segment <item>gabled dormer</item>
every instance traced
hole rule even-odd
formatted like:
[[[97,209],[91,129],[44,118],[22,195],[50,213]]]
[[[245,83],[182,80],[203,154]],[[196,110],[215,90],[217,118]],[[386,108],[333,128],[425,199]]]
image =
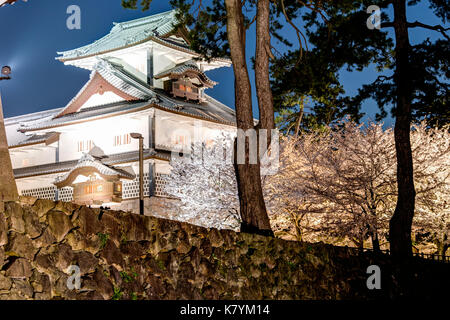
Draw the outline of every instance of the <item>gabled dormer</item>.
[[[123,101],[131,101],[148,100],[155,95],[139,78],[136,74],[132,74],[127,71],[125,67],[114,62],[97,58],[97,64],[94,66],[90,76],[90,79],[72,100],[67,104],[65,108],[56,115],[56,118],[69,114],[77,112],[83,109]]]
[[[208,78],[206,74],[201,71],[193,61],[189,61],[178,65],[165,71],[159,73],[153,78],[163,80],[165,91],[175,97],[182,98],[193,101],[200,102],[204,102],[203,93],[205,89],[214,87],[217,83]]]

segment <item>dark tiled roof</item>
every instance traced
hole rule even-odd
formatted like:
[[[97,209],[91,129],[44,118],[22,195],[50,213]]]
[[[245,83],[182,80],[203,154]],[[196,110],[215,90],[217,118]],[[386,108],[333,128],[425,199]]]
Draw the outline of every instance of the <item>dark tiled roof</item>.
[[[76,170],[85,167],[90,167],[95,168],[96,171],[102,175],[107,176],[119,176],[119,177],[132,180],[137,176],[128,171],[105,164],[102,160],[95,157],[89,154],[85,153],[77,163],[76,165],[63,175],[58,176],[55,180],[55,184],[58,185],[71,179],[70,176],[71,173]]]
[[[80,58],[86,56],[98,54],[102,52],[118,49],[131,45],[136,44],[152,36],[162,36],[170,33],[178,22],[175,16],[176,12],[173,10],[135,20],[119,23],[115,23],[109,34],[98,40],[88,45],[75,49],[57,53],[63,55],[57,59],[67,59]]]
[[[182,114],[189,116],[197,117],[230,125],[235,125],[235,111],[232,109],[222,104],[216,100],[206,95],[205,96],[206,101],[198,104],[188,102],[182,99],[170,97],[164,90],[158,89],[152,89],[157,93],[157,97],[159,100],[156,104],[161,107],[170,110],[176,111]]]
[[[66,124],[75,123],[88,119],[93,119],[107,115],[129,111],[142,108],[149,105],[149,102],[145,101],[123,101],[94,107],[86,108],[74,113],[64,115],[58,118],[45,119],[45,120],[38,122],[37,121],[30,124],[23,123],[19,130],[23,131],[27,131],[51,128]]]
[[[43,165],[22,168],[18,169],[14,169],[14,174],[16,179],[32,176],[68,172],[78,164],[79,160],[71,160],[73,161],[68,161]],[[102,163],[109,166],[130,162],[134,162],[139,160],[139,151],[133,151],[129,152],[111,155],[106,158],[102,159]],[[170,152],[159,150],[155,151],[155,150],[148,149],[144,151],[144,159],[153,158],[157,158],[169,161],[170,159]]]
[[[53,132],[49,132],[42,135],[34,135],[27,137],[27,139],[21,141],[13,145],[10,145],[9,148],[11,148],[23,146],[27,145],[43,143],[47,141],[54,133]]]
[[[189,71],[193,71],[199,74],[203,81],[212,86],[216,85],[217,83],[213,81],[194,64],[191,62],[187,62],[178,65],[168,70],[161,72],[153,77],[156,79],[158,79],[166,77],[172,75],[181,75],[186,72]]]
[[[235,125],[235,111],[205,94],[206,101],[198,104],[188,102],[182,99],[170,97],[164,90],[149,87],[134,75],[126,71],[123,66],[115,62],[108,61],[100,58],[92,73],[99,72],[105,80],[124,92],[134,92],[135,95],[146,99],[135,101],[124,101],[82,109],[76,112],[57,117],[51,117],[41,120],[43,121],[23,122],[19,130],[23,132],[44,129],[48,129],[81,121],[88,120],[92,120],[109,115],[120,114],[124,112],[132,112],[140,110],[144,108],[155,106],[165,110],[172,111],[192,117],[196,117],[221,123],[231,125]]]
[[[161,44],[161,45],[196,56],[201,56],[190,48],[187,44],[166,37],[174,31],[174,27],[179,23],[176,17],[176,10],[169,11],[135,20],[119,23],[115,23],[109,34],[98,40],[85,46],[75,49],[57,53],[63,56],[56,57],[62,61],[69,60],[80,59],[84,57],[95,56],[100,54],[117,50],[149,41]],[[213,60],[231,63],[231,60],[227,58],[215,58]]]

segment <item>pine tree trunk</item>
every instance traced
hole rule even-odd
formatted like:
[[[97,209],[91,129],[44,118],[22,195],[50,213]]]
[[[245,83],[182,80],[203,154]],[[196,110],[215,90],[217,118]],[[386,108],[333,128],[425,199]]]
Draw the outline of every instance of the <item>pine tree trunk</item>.
[[[227,13],[227,33],[235,77],[235,100],[237,127],[245,131],[254,128],[251,93],[251,87],[246,60],[245,45],[245,33],[244,18],[242,12],[242,4],[240,0],[226,0],[225,2]],[[246,142],[246,164],[235,164],[240,208],[240,212],[242,219],[241,231],[255,233],[273,235],[270,225],[263,196],[259,164],[249,164],[249,147]],[[262,118],[265,124],[270,123],[269,115],[263,113]]]
[[[378,234],[377,232],[373,232],[371,236],[372,240],[372,243],[373,251],[377,253],[380,253],[381,251],[379,240]]]
[[[405,257],[412,256],[411,230],[414,213],[415,195],[415,191],[413,179],[413,164],[410,137],[412,87],[409,72],[409,46],[410,48],[406,14],[406,0],[394,0],[394,25],[396,41],[396,47],[395,51],[396,63],[395,80],[397,89],[395,135],[395,141],[397,161],[397,169],[398,199],[394,214],[390,222],[390,245],[392,254],[397,257]]]
[[[441,252],[443,260],[445,261],[446,255],[446,253],[449,247],[449,245],[445,244],[444,243],[442,250],[442,252]]]
[[[446,254],[446,252],[449,247],[445,234],[442,238],[442,240],[436,240],[435,243],[437,247],[437,251],[436,254],[443,258],[441,259],[444,260],[445,260]]]
[[[294,137],[294,139],[297,139],[299,135],[300,131],[300,128],[303,117],[304,111],[304,96],[301,97],[300,108],[299,113],[297,121],[296,126]]]
[[[270,22],[270,0],[258,0],[257,7],[256,32],[255,72],[255,79],[260,119],[258,126],[259,128],[268,130],[268,142],[270,145],[270,130],[275,128],[273,97],[269,78],[270,56],[269,54],[271,49],[270,44],[270,32],[269,28]]]

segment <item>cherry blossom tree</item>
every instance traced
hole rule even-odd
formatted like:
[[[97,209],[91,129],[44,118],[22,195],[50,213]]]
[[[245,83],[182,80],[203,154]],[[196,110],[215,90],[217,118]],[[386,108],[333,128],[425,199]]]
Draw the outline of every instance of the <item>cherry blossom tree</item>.
[[[416,199],[416,210],[413,222],[413,232],[416,233],[416,240],[432,242],[436,245],[438,254],[445,255],[446,251],[450,245],[450,135],[449,128],[437,129],[428,128],[424,123],[414,126],[411,134],[415,180],[415,186],[417,194]]]
[[[232,162],[232,139],[226,136],[222,136],[215,139],[213,145],[207,146],[201,142],[196,142],[191,149],[191,153],[179,158],[172,158],[171,163],[172,169],[171,173],[166,179],[165,191],[171,196],[180,199],[181,203],[180,213],[174,214],[171,218],[176,220],[185,221],[198,225],[211,228],[238,230],[240,225],[239,204],[235,174]]]
[[[372,247],[377,250],[389,240],[389,221],[394,212],[397,199],[395,142],[392,129],[383,129],[382,123],[370,123],[366,125],[358,125],[350,121],[343,121],[334,127],[328,127],[320,131],[303,133],[300,137],[282,137],[280,145],[280,163],[278,172],[274,175],[263,176],[262,183],[272,228],[277,236],[289,236],[301,241],[317,241],[338,242],[343,239],[349,239],[355,246],[363,248],[366,240],[371,240]],[[207,227],[239,229],[239,203],[235,176],[232,163],[232,138],[220,137],[209,148],[202,144],[195,144],[190,155],[172,161],[173,170],[167,181],[166,192],[180,199],[182,204],[181,214],[171,217]],[[440,254],[444,254],[449,244],[450,214],[450,136],[448,128],[436,129],[430,128],[423,122],[412,127],[411,134],[414,168],[414,178],[417,195],[416,211],[413,228],[417,241],[435,243]]]
[[[278,175],[268,182],[272,201],[276,200],[280,204],[271,206],[273,219],[287,214],[295,226],[297,237],[301,241],[302,230],[319,232],[323,235],[339,238],[348,237],[357,247],[363,247],[365,240],[370,237],[374,248],[379,249],[380,235],[385,235],[393,206],[387,204],[388,199],[395,193],[395,153],[392,130],[383,131],[382,126],[372,123],[365,127],[347,121],[340,123],[341,127],[319,133],[306,133],[298,138],[288,138],[284,141],[280,159],[281,169]]]
[[[365,240],[370,238],[374,249],[380,249],[380,240],[388,240],[389,221],[394,211],[397,198],[395,146],[392,129],[383,130],[381,123],[370,123],[366,126],[344,121],[336,127],[320,132],[305,133],[299,138],[288,137],[283,140],[280,155],[280,171],[277,175],[266,180],[265,184],[274,232],[283,230],[292,232],[298,240],[308,240],[349,238],[357,247],[363,247]],[[450,140],[448,129],[431,129],[424,123],[412,126],[412,134],[415,180],[417,192],[416,217],[414,223],[414,232],[427,236],[422,238],[435,242],[441,253],[448,247],[448,239],[450,214],[449,210],[450,152],[449,146]]]

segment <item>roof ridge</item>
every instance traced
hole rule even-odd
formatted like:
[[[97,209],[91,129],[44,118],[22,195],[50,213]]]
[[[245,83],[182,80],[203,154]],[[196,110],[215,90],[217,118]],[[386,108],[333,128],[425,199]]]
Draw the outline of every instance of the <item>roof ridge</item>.
[[[156,21],[156,20],[161,19],[175,12],[176,12],[176,9],[165,11],[160,13],[140,18],[127,21],[119,22],[113,22],[114,27],[111,30],[112,33],[115,27],[116,29],[116,26],[125,26],[129,28],[135,27],[144,24]],[[117,29],[123,30],[124,28],[117,27]]]
[[[105,164],[100,160],[97,159],[88,153],[83,153],[83,154],[76,164],[72,169],[65,173],[57,176],[54,181],[55,184],[60,184],[64,181],[69,180],[71,173],[75,171],[80,168],[87,167],[91,167],[97,170],[100,175],[104,175],[109,176],[116,174],[118,174],[125,178],[134,179],[135,175],[120,169],[116,169],[114,166]]]
[[[164,70],[155,75],[154,76],[155,79],[161,78],[168,75],[172,73],[180,75],[188,71],[189,70],[193,70],[199,74],[199,75],[204,78],[201,80],[203,80],[211,85],[215,85],[219,83],[209,78],[206,73],[199,68],[193,59],[186,61],[178,64],[166,70]]]
[[[103,104],[81,109],[78,112],[77,110],[76,114],[89,112],[110,107],[114,107],[123,105],[128,104],[133,105],[131,104],[143,103],[148,101],[146,100],[134,100],[130,101],[125,100]],[[64,117],[73,116],[76,113],[69,113],[57,118],[59,119],[63,119]]]
[[[157,24],[155,27],[156,29],[167,28],[167,24],[175,19],[175,15],[176,9],[171,10],[133,20],[121,22],[119,23],[115,22],[109,33],[93,42],[80,47],[68,50],[61,51],[57,51],[57,55],[62,55],[62,57],[56,57],[56,59],[60,59],[65,57],[75,55],[77,57],[83,56],[91,47],[97,45],[101,45],[108,42],[115,37],[120,35],[122,31],[142,26],[148,24]],[[160,23],[156,23],[161,20],[164,20]],[[149,34],[145,33],[146,38]],[[137,35],[133,36],[137,38]],[[167,32],[162,33],[166,34]]]
[[[96,66],[102,67],[106,71],[110,72],[112,74],[116,77],[123,81],[130,82],[137,89],[146,94],[151,98],[155,96],[154,92],[149,88],[144,85],[139,79],[137,79],[132,75],[127,72],[123,66],[119,64],[118,66],[112,62],[100,58],[100,63]],[[103,76],[100,69],[99,73]],[[109,80],[104,79],[107,81]],[[138,98],[140,97],[135,97]]]
[[[216,99],[209,95],[205,93],[204,96],[205,98],[211,102],[213,102],[223,107],[224,107],[229,110],[233,112],[232,113],[236,114],[236,111],[237,110],[233,109],[225,104]]]
[[[4,119],[5,126],[13,125],[18,124],[22,122],[40,120],[38,119],[46,118],[39,115],[46,114],[51,115],[56,113],[63,109],[64,108],[58,107],[60,108],[55,108],[34,112],[32,113],[19,115],[11,117],[5,118]],[[31,117],[36,117],[38,118],[28,119]]]

